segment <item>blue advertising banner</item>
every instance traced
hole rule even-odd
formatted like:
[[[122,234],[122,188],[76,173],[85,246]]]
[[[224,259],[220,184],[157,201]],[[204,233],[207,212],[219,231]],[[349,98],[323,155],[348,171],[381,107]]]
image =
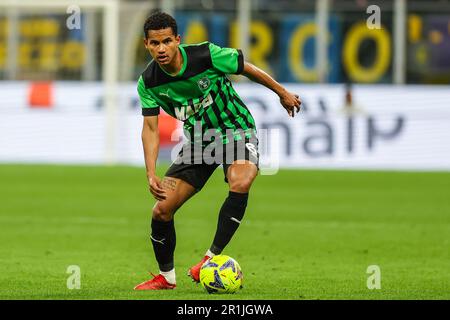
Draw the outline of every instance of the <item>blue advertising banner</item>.
[[[286,15],[281,24],[281,29],[279,34],[281,55],[279,70],[279,80],[287,82],[317,82],[316,60],[315,49],[317,33],[317,28],[314,15]],[[336,83],[340,81],[340,69],[339,71],[341,56],[341,35],[340,24],[338,20],[335,16],[331,16],[329,20],[329,32],[328,57],[329,61],[328,70],[328,82]]]

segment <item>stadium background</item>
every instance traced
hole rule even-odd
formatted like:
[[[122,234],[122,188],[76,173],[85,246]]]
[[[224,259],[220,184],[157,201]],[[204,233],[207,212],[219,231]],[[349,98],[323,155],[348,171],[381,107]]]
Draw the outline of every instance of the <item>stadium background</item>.
[[[142,22],[156,8],[175,14],[183,43],[193,43],[209,40],[219,45],[242,48],[247,60],[264,69],[302,98],[305,106],[299,116],[291,120],[282,112],[274,93],[241,77],[233,77],[237,89],[254,114],[262,136],[263,171],[253,189],[248,215],[227,253],[239,259],[248,285],[234,299],[400,299],[449,298],[450,165],[450,0],[409,0],[367,1],[363,0],[273,1],[258,0],[70,1],[59,0],[18,1],[0,0],[0,234],[1,244],[0,297],[34,299],[73,298],[206,298],[200,288],[190,284],[183,274],[208,245],[216,222],[216,213],[227,191],[218,171],[202,193],[193,198],[176,218],[178,236],[177,259],[179,290],[161,295],[134,293],[130,289],[156,267],[148,239],[150,211],[154,201],[147,192],[140,135],[142,122],[135,81],[150,59],[142,44]],[[162,176],[177,143],[178,123],[163,113],[159,119],[162,140],[159,172]],[[369,265],[380,266],[382,289],[369,290],[367,286]],[[81,272],[81,290],[68,290],[69,265],[79,265]],[[366,12],[372,4],[380,9],[381,29],[370,29],[366,23],[375,11]]]

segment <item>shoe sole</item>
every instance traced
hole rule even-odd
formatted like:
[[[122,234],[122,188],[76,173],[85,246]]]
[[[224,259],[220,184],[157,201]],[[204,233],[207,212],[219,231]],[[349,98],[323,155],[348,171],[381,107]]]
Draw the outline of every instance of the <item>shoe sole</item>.
[[[140,289],[135,287],[133,290],[138,291],[145,291],[160,290],[172,290],[176,288],[176,286],[174,287],[159,288],[145,289]]]
[[[151,291],[166,290],[173,290],[176,288],[161,288],[159,289],[133,289],[136,291]]]

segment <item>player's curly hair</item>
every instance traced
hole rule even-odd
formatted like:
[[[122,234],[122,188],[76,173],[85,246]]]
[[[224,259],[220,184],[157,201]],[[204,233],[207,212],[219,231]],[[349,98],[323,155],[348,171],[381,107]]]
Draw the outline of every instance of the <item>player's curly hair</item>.
[[[144,24],[144,35],[146,39],[148,36],[148,31],[151,30],[159,30],[167,28],[171,28],[175,37],[178,33],[178,29],[176,21],[172,16],[166,13],[159,11],[155,11],[157,12],[152,13],[146,20]]]

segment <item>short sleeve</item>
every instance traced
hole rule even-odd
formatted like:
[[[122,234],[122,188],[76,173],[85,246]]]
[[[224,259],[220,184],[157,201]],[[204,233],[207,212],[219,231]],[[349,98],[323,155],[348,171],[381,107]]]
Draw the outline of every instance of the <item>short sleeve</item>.
[[[218,70],[226,74],[242,74],[244,67],[244,59],[242,51],[238,49],[230,48],[223,48],[216,45],[212,43],[209,43],[209,47],[213,66]]]
[[[141,75],[138,81],[138,85],[137,89],[141,103],[142,113],[143,116],[155,116],[159,114],[160,112],[160,108],[156,101],[153,99],[147,91],[143,80]]]

